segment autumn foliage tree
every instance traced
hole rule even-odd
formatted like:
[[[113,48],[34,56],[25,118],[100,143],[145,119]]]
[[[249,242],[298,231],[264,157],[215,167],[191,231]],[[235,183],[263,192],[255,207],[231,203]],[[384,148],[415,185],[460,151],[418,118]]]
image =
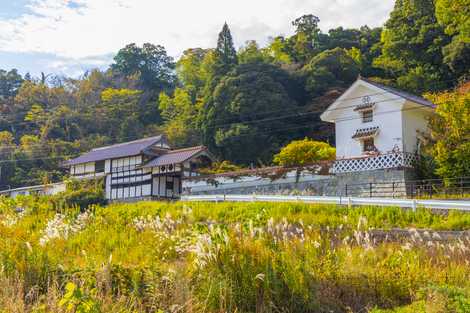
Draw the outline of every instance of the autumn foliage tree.
[[[306,138],[305,139],[293,141],[281,149],[280,153],[274,156],[274,163],[283,166],[304,166],[313,164],[319,161],[334,160],[336,153],[336,149],[328,144],[328,143],[316,141]]]
[[[437,105],[436,114],[430,121],[431,135],[431,140],[429,149],[437,165],[436,173],[443,178],[447,178],[466,177],[470,176],[470,83],[454,91],[448,91],[428,96]]]

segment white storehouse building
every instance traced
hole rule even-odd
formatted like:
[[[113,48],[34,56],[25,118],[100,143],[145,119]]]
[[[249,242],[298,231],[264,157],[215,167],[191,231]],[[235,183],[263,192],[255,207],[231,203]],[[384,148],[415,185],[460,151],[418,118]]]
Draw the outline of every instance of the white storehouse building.
[[[369,80],[359,77],[356,82],[321,115],[321,119],[335,124],[336,148],[336,161],[330,170],[331,173],[338,175],[353,173],[353,179],[361,182],[375,180],[373,171],[378,172],[380,177],[385,180],[384,170],[392,174],[390,179],[409,179],[413,176],[409,170],[413,168],[421,145],[424,134],[428,132],[428,119],[433,113],[435,108],[434,104],[425,99]]]
[[[128,201],[146,199],[174,199],[180,196],[182,189],[182,178],[198,175],[197,170],[202,167],[207,167],[212,162],[213,158],[206,148],[201,146],[175,150],[171,149],[164,136],[158,136],[134,141],[98,148],[66,162],[65,166],[70,169],[70,175],[78,179],[87,179],[103,177],[105,181],[105,190],[106,198],[111,201]]]

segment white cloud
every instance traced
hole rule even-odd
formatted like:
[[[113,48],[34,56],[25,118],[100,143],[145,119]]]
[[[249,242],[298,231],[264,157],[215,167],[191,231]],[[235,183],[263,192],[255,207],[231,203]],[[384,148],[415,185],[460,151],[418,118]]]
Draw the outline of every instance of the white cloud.
[[[68,60],[90,59],[116,52],[125,45],[132,42],[140,43],[149,42],[165,46],[171,55],[178,56],[184,49],[192,47],[210,47],[215,45],[217,34],[226,20],[229,24],[238,47],[246,41],[254,39],[264,45],[269,37],[281,34],[289,35],[294,31],[290,21],[302,15],[311,13],[320,17],[322,30],[337,26],[356,27],[366,24],[376,26],[383,24],[393,6],[394,0],[237,0],[175,0],[169,1],[147,0],[31,0],[28,13],[17,18],[0,20],[0,51],[51,53]]]

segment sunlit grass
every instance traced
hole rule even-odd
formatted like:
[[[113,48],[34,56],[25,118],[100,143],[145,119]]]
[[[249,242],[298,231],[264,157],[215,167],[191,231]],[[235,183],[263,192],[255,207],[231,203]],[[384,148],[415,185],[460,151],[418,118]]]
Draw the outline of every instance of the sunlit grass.
[[[67,309],[58,305],[67,283],[72,282],[80,289],[81,301],[93,303],[103,312],[262,312],[379,312],[396,309],[400,313],[438,303],[426,295],[433,294],[440,299],[439,305],[452,305],[457,297],[465,304],[470,286],[470,241],[465,239],[448,242],[437,240],[436,230],[470,230],[470,215],[458,212],[435,214],[428,210],[411,211],[394,208],[360,207],[349,210],[344,207],[290,203],[166,203],[146,202],[90,208],[85,215],[77,209],[55,211],[47,198],[0,199],[0,312],[63,312]],[[401,242],[377,242],[371,236],[371,229],[420,228],[430,229],[427,238],[411,230],[409,238]]]

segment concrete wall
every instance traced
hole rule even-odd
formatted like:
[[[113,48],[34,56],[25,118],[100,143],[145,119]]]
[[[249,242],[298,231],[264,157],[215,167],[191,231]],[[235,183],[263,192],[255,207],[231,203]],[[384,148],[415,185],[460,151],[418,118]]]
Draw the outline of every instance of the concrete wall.
[[[325,195],[329,194],[335,190],[334,181],[331,176],[316,175],[304,170],[298,177],[295,170],[287,173],[282,177],[272,180],[271,178],[258,176],[247,176],[232,178],[222,176],[211,179],[200,178],[186,179],[182,181],[183,190],[183,194],[239,194],[251,194],[255,193],[262,194],[282,194],[299,193],[321,195]]]
[[[55,183],[53,184],[45,185],[41,185],[26,187],[19,188],[7,190],[0,192],[0,195],[8,196],[14,198],[18,196],[30,195],[34,194],[45,195],[53,195],[57,194],[66,190],[66,186],[65,183]]]
[[[289,173],[284,177],[276,180],[255,176],[249,176],[236,179],[221,177],[208,181],[203,179],[199,180],[183,180],[183,194],[199,195],[222,194],[295,194],[325,196],[359,196],[370,197],[370,184],[373,183],[373,197],[380,197],[385,196],[389,197],[406,195],[406,181],[414,178],[412,171],[401,169],[392,169],[388,170],[379,170],[363,172],[349,173],[327,176],[315,175],[304,171],[297,180],[295,171]]]
[[[377,170],[361,172],[347,173],[336,174],[337,186],[337,195],[345,196],[368,197],[383,197],[406,196],[408,192],[406,182],[415,179],[415,172],[411,169],[385,169],[381,170]]]

